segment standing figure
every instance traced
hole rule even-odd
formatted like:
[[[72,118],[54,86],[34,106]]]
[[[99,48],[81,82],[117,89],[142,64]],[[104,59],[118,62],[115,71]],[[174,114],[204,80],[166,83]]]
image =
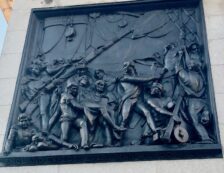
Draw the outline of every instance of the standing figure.
[[[78,78],[79,86],[79,97],[81,102],[87,99],[89,96],[91,92],[91,89],[92,85],[91,87],[92,82],[90,77],[88,75],[84,74]]]
[[[123,128],[122,128],[115,124],[115,122],[112,116],[114,116],[111,114],[113,114],[108,104],[109,99],[104,93],[106,85],[104,81],[103,80],[99,80],[95,82],[95,92],[90,95],[88,99],[82,104],[84,104],[84,108],[85,114],[91,126],[94,126],[98,123],[96,122],[98,119],[100,124],[103,128],[105,133],[106,139],[106,145],[111,145],[112,141],[111,140],[111,128],[118,131],[123,131],[127,129]]]
[[[148,93],[144,94],[144,99],[147,104],[153,109],[157,112],[161,114],[170,116],[171,118],[173,115],[173,113],[171,113],[170,109],[174,107],[174,104],[171,98],[169,97],[164,97],[163,93],[164,91],[163,85],[161,83],[157,82],[153,82],[153,83],[148,91]]]
[[[109,98],[109,102],[110,108],[114,107],[112,108],[114,109],[109,109],[114,112],[114,113],[111,114],[115,115],[115,111],[116,111],[118,103],[118,95],[116,91],[116,78],[113,78],[113,77],[106,74],[104,70],[100,69],[96,69],[94,72],[94,77],[96,80],[97,81],[101,80],[101,81],[103,80],[106,86],[104,93]]]
[[[27,105],[35,99],[33,98],[38,98],[38,105],[40,110],[41,120],[41,126],[42,132],[46,133],[46,135],[49,131],[49,111],[51,103],[51,93],[55,90],[56,86],[60,83],[60,79],[55,80],[51,82],[55,75],[59,74],[59,73],[63,72],[65,65],[61,64],[57,64],[50,66],[51,65],[46,65],[42,59],[38,60],[33,61],[29,69],[30,71],[29,75],[24,77],[22,81],[23,86],[22,88],[22,92],[25,99],[24,103],[20,105],[23,105],[23,110],[22,111],[28,110]],[[20,106],[20,110],[21,108],[22,106]]]
[[[137,109],[146,119],[147,124],[151,129],[154,135],[153,138],[156,139],[158,135],[157,134],[155,125],[153,120],[151,114],[140,97],[141,93],[141,89],[140,85],[147,82],[160,78],[161,74],[158,75],[160,76],[148,77],[141,77],[137,76],[137,72],[134,65],[130,62],[125,62],[123,66],[124,75],[120,79],[121,86],[123,87],[124,93],[124,94],[121,100],[119,112],[120,110],[122,117],[122,126],[125,127],[127,123],[129,117],[133,108]]]
[[[180,86],[182,87],[185,92],[186,97],[185,98],[186,107],[188,114],[188,118],[202,143],[212,143],[212,139],[209,136],[207,131],[205,127],[205,125],[209,123],[210,119],[210,113],[207,105],[205,99],[204,101],[205,95],[205,82],[202,75],[201,75],[200,71],[201,65],[200,67],[199,59],[191,58],[185,48],[185,59],[186,67],[184,68],[180,65],[177,69],[177,73]]]
[[[180,61],[181,55],[177,52],[179,52],[179,50],[175,43],[171,43],[165,48],[164,61],[164,68],[166,69],[166,73],[164,75],[164,79],[162,79],[162,83],[164,88],[164,95],[167,97],[173,97],[175,89],[177,83],[176,81],[175,68],[176,64]]]
[[[114,120],[112,116],[109,112],[108,102],[108,98],[105,94],[105,90],[106,86],[105,81],[101,80],[97,80],[95,83],[95,89],[93,93],[85,103],[85,114],[87,118],[90,125],[90,130],[95,133],[95,139],[97,136],[97,129],[98,129],[97,125],[102,128],[106,139],[104,144],[100,142],[94,140],[91,145],[93,147],[101,147],[105,145],[107,146],[111,146],[112,142],[111,131],[111,127],[116,128],[117,127]]]
[[[156,119],[161,121],[161,118],[162,118],[163,123],[161,124],[160,122],[159,128],[161,128],[160,134],[161,134],[163,133],[164,123],[165,121],[166,123],[168,119],[166,118],[170,118],[174,117],[174,115],[172,109],[174,108],[175,104],[171,98],[169,97],[165,97],[164,94],[164,89],[162,84],[158,82],[153,82],[153,83],[145,87],[144,97],[144,101],[148,106],[150,108],[150,112],[153,113],[153,112],[156,113]],[[145,137],[149,136],[150,132],[150,130],[147,125],[142,136]],[[163,115],[163,117],[159,117],[161,116],[159,115]],[[160,139],[162,136],[160,135]]]
[[[80,115],[81,114],[83,110],[83,106],[79,103],[77,98],[78,94],[78,86],[76,83],[69,81],[67,82],[66,91],[63,93],[62,93],[60,101],[60,105],[61,111],[62,113],[60,117],[61,127],[61,138],[62,140],[67,142],[69,139],[69,133],[71,129],[72,126],[79,128],[81,140],[81,147],[85,149],[89,148],[88,143],[88,133],[86,121],[83,119],[85,118]]]
[[[199,45],[197,43],[193,43],[189,46],[188,51],[188,53],[191,60],[195,60],[193,61],[198,64],[200,66],[202,66],[202,59],[201,58]]]

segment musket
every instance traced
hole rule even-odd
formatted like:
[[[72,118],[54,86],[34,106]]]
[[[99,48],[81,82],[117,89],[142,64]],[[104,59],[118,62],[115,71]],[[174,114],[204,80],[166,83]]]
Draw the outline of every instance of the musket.
[[[59,70],[59,72],[46,83],[38,90],[39,91],[35,93],[29,100],[25,100],[24,102],[19,105],[20,110],[23,112],[26,110],[29,105],[39,94],[42,90],[54,80],[56,79],[64,72],[65,68],[64,66],[63,68]]]
[[[101,46],[96,49],[95,49],[92,51],[85,57],[80,59],[75,61],[75,63],[77,66],[74,70],[74,66],[72,66],[69,64],[71,67],[69,68],[65,68],[68,66],[63,66],[63,67],[57,74],[53,76],[51,80],[50,80],[41,87],[31,98],[31,99],[25,101],[19,106],[21,111],[24,112],[29,105],[39,94],[42,91],[47,87],[53,87],[52,85],[55,80],[59,78],[62,79],[66,80],[67,79],[73,75],[75,70],[81,67],[80,66],[78,63],[84,61],[85,63],[85,65],[91,62],[106,50],[111,47],[116,43],[129,34],[134,31],[131,29],[127,31],[119,34],[121,35],[108,42],[103,46]]]

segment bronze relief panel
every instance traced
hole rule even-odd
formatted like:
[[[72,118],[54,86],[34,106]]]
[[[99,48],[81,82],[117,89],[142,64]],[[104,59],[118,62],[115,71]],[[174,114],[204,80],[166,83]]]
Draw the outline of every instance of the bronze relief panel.
[[[32,13],[23,55],[23,59],[18,80],[2,155],[0,159],[3,165],[22,165],[68,163],[140,160],[163,159],[221,157],[221,149],[217,119],[214,102],[214,98],[210,66],[207,50],[201,1],[193,0],[183,0],[178,2],[174,0],[162,1],[150,1],[132,2],[82,6],[57,9],[35,9]]]

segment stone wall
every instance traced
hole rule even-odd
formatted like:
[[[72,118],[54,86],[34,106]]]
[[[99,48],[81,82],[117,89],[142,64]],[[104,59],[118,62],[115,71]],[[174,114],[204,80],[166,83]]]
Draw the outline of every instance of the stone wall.
[[[3,140],[13,96],[24,44],[28,23],[31,8],[55,6],[56,7],[70,5],[107,2],[113,2],[116,0],[55,0],[50,4],[45,4],[43,0],[15,0],[11,19],[9,23],[8,29],[2,54],[0,58],[0,148],[2,148]],[[197,173],[223,173],[224,169],[224,159],[205,159],[201,160],[155,161],[134,162],[85,164],[61,165],[45,166],[0,168],[0,173],[38,173],[42,172],[53,173],[65,173],[69,172],[82,173],[90,173],[88,172],[97,173],[133,173],[137,172],[164,173],[188,173],[192,172]],[[224,108],[222,104],[224,100],[224,22],[224,0],[203,0],[206,19],[207,34],[208,38],[213,80],[214,84],[220,132],[223,144],[224,142]]]

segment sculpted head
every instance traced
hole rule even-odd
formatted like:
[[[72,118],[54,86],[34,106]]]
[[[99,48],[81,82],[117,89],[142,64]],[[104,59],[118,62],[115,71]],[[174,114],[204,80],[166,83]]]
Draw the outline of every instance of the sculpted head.
[[[82,68],[78,69],[78,72],[79,76],[82,76],[87,74],[88,72],[87,68]]]
[[[73,95],[74,96],[76,96],[78,93],[78,84],[76,82],[72,81],[68,81],[67,84],[66,89],[67,87],[67,92]]]
[[[79,85],[83,87],[88,87],[89,85],[89,77],[86,75],[84,75],[80,77],[79,80]]]
[[[163,93],[163,91],[164,89],[162,84],[157,82],[154,82],[151,87],[150,94],[153,96],[157,97],[161,97]]]
[[[137,75],[137,74],[134,64],[130,61],[126,61],[128,62],[124,62],[123,65],[123,70],[124,74],[133,75]]]
[[[199,44],[195,43],[194,43],[190,45],[189,49],[191,53],[195,53],[195,54],[199,53]]]
[[[96,91],[101,92],[101,93],[104,92],[106,85],[105,81],[103,80],[97,80],[95,83]]]
[[[41,71],[41,70],[40,66],[36,64],[32,64],[30,67],[31,73],[35,75],[36,76],[40,75]]]
[[[201,66],[200,62],[194,59],[191,59],[186,62],[186,63],[188,70],[193,70],[197,71],[200,67]]]
[[[36,134],[32,137],[32,141],[34,144],[38,144],[39,142],[43,142],[44,141],[44,137],[40,134]]]
[[[44,62],[38,59],[32,61],[30,66],[29,69],[32,75],[39,76],[43,70],[45,65],[46,65]]]
[[[208,110],[204,110],[201,115],[200,118],[200,123],[204,125],[208,125],[210,121],[210,112]]]
[[[175,49],[177,47],[176,43],[172,42],[170,44],[165,47],[165,52],[167,52],[167,51]]]
[[[94,77],[98,80],[102,80],[105,74],[104,70],[100,69],[96,69],[98,70],[95,70],[94,75]]]
[[[59,58],[54,60],[53,61],[53,65],[61,65],[65,63],[65,60],[63,58]]]
[[[19,113],[18,120],[18,125],[23,129],[25,129],[29,127],[31,123],[31,119],[27,114],[23,113],[21,113],[20,115]]]

